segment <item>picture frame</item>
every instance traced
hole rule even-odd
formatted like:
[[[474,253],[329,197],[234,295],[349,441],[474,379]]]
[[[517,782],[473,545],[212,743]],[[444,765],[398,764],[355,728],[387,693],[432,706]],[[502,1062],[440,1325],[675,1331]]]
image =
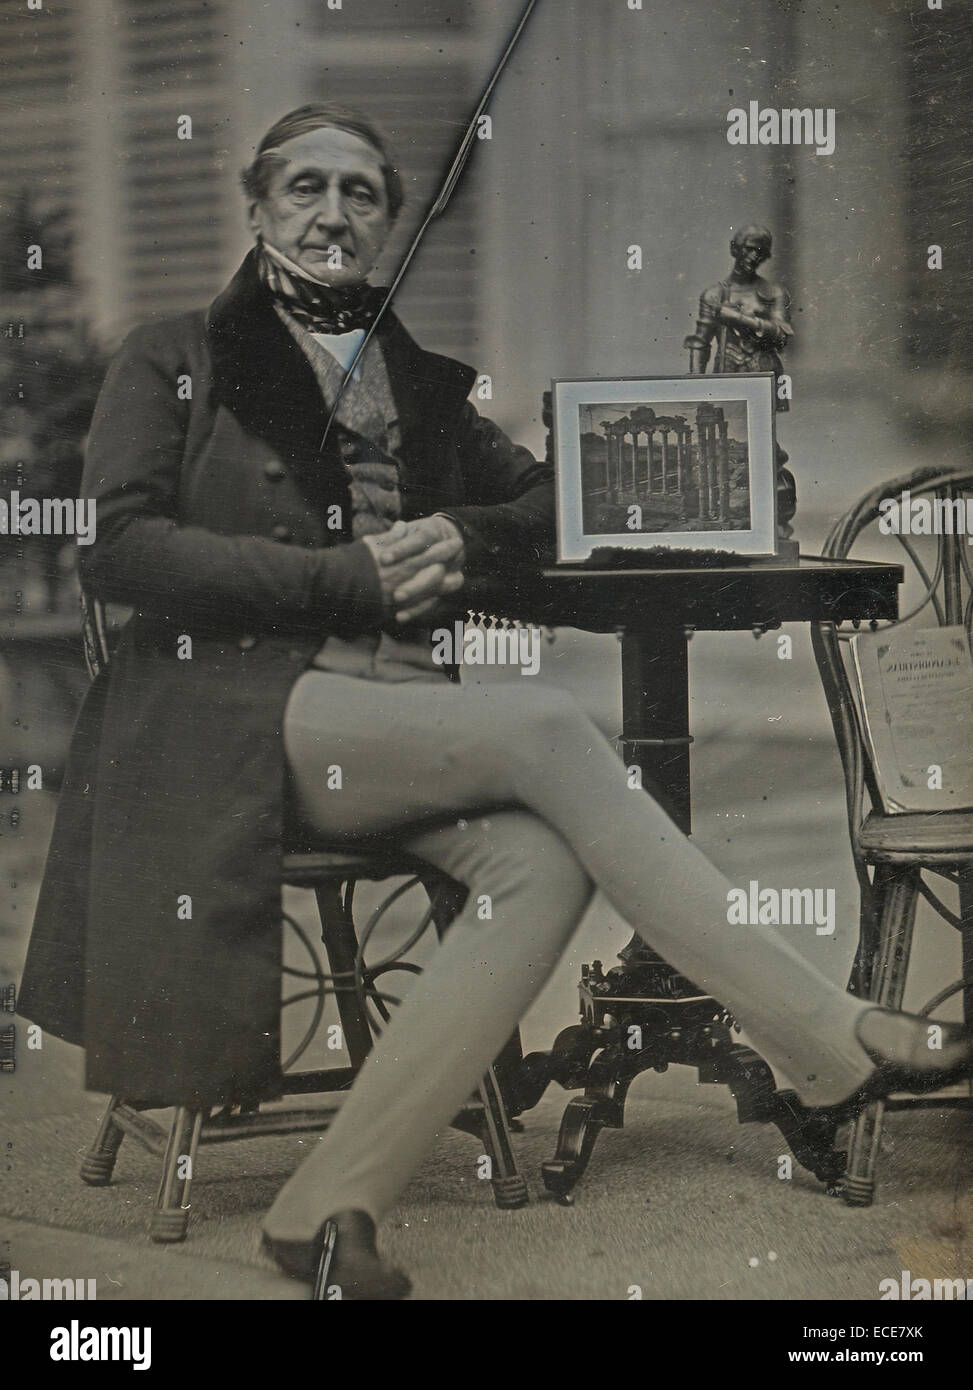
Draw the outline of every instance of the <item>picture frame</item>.
[[[701,552],[767,558],[778,554],[774,373],[752,373],[553,380],[552,401],[556,470],[558,563],[587,562],[597,550],[686,552],[688,565]]]

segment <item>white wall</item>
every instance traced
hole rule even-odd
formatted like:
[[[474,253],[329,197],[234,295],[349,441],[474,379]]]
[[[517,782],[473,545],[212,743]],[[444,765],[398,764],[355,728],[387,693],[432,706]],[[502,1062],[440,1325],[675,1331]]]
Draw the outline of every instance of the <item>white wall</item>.
[[[780,276],[793,294],[796,337],[791,359],[799,389],[826,376],[857,388],[883,382],[896,358],[902,313],[902,146],[904,21],[898,0],[839,6],[815,0],[799,6],[776,0],[754,0],[746,6],[653,0],[638,12],[617,0],[559,0],[558,6],[540,6],[520,56],[498,94],[494,141],[480,156],[484,214],[479,287],[487,369],[498,381],[497,418],[526,430],[550,376],[685,372],[684,336],[691,330],[699,292],[728,272],[730,230],[746,221],[767,222],[776,234],[775,255],[766,272]],[[809,148],[733,147],[726,142],[726,111],[753,99],[766,106],[823,106],[837,109],[837,149],[829,159]],[[626,247],[643,246],[643,271],[626,269]]]

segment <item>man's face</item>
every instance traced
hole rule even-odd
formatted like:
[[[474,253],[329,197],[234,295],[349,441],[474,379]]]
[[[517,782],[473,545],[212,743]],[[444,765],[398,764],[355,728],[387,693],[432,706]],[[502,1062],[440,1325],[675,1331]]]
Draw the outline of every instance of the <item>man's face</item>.
[[[754,276],[759,268],[767,258],[767,253],[762,243],[754,238],[747,237],[737,245],[734,251],[736,268],[738,272],[749,277]]]
[[[250,207],[250,228],[312,276],[335,288],[362,283],[378,258],[388,238],[391,222],[380,155],[369,143],[347,131],[326,126],[283,143],[278,152],[285,162],[273,170],[265,198]],[[335,248],[340,249],[341,267],[335,267]]]

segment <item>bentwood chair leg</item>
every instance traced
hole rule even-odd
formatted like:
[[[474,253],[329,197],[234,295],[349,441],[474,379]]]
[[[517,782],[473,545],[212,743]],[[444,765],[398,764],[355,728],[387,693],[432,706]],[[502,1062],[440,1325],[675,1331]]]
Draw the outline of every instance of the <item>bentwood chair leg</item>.
[[[874,1002],[891,1009],[901,1009],[911,949],[918,895],[919,869],[909,867],[875,875],[882,896],[876,898],[878,937],[875,956],[872,961],[869,996]],[[872,1202],[886,1105],[880,1101],[870,1105],[855,1121],[850,1130],[848,1165],[842,1184],[841,1195],[847,1206],[869,1206]]]
[[[878,864],[873,870],[871,890],[867,892],[862,887],[861,896],[858,944],[847,987],[850,993],[861,998],[869,998],[875,965],[879,952],[879,937],[878,922],[881,906],[890,877],[895,872],[889,866]]]
[[[518,1170],[512,1144],[507,1112],[494,1069],[492,1065],[479,1083],[478,1092],[483,1109],[484,1139],[492,1164],[492,1185],[495,1205],[501,1209],[514,1209],[529,1204],[529,1192],[525,1181]]]
[[[178,1243],[185,1239],[188,1227],[190,1202],[189,1197],[204,1112],[186,1107],[178,1107],[174,1114],[164,1161],[162,1178],[150,1226],[150,1238],[157,1243]]]
[[[351,1065],[356,1071],[360,1069],[372,1047],[372,1035],[366,1014],[355,988],[354,973],[358,943],[352,913],[344,906],[337,884],[329,883],[315,888],[322,935],[332,975],[336,977],[335,995],[345,1046],[349,1054]]]
[[[80,1170],[81,1179],[87,1184],[93,1186],[102,1186],[110,1183],[118,1153],[125,1132],[115,1123],[114,1115],[121,1102],[119,1097],[113,1096],[109,1101],[93,1145],[85,1154]]]
[[[973,865],[966,865],[959,871],[959,895],[961,930],[962,977],[964,983],[962,993],[963,1017],[967,1028],[973,1029]]]

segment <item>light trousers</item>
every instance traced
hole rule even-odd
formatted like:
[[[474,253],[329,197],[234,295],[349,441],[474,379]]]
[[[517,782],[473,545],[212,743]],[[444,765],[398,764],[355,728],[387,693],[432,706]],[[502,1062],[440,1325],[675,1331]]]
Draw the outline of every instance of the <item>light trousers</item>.
[[[458,685],[425,679],[394,685],[313,669],[299,678],[287,706],[283,737],[301,816],[320,833],[338,839],[379,831],[469,887],[467,903],[374,1048],[332,1126],[275,1201],[265,1225],[275,1237],[308,1238],[308,1218],[356,1206],[377,1219],[391,1207],[421,1159],[469,1096],[540,990],[598,887],[638,934],[672,965],[731,1010],[761,1053],[788,1078],[808,1105],[843,1100],[873,1068],[855,1036],[855,1022],[866,1006],[829,981],[773,927],[727,924],[728,881],[649,796],[629,787],[625,768],[607,739],[567,692],[526,677],[519,683]],[[341,767],[341,789],[329,789],[328,768]]]

